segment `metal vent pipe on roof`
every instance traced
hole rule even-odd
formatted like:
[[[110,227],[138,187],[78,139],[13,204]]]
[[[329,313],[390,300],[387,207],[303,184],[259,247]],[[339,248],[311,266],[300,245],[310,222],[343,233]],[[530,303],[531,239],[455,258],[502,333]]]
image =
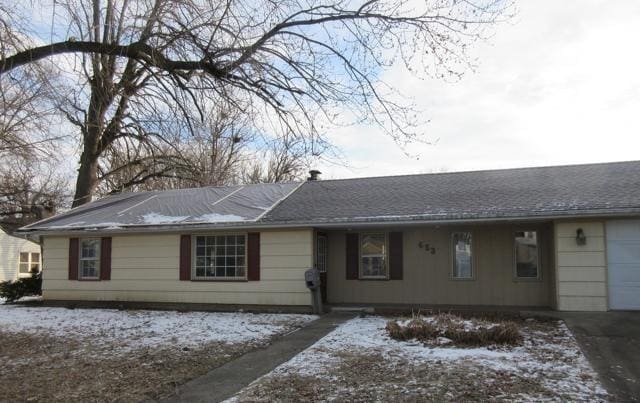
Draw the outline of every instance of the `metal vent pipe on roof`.
[[[310,176],[306,179],[309,181],[315,181],[319,180],[319,175],[322,173],[318,170],[310,170],[309,173]]]

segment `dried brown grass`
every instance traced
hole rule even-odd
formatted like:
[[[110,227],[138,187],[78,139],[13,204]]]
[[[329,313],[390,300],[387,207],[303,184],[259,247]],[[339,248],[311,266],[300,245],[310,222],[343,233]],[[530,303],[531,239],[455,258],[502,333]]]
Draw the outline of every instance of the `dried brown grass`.
[[[515,345],[520,345],[523,339],[518,326],[515,322],[505,320],[493,323],[480,319],[470,319],[475,326],[470,329],[466,328],[461,317],[449,313],[433,315],[433,320],[428,322],[419,314],[414,314],[406,324],[401,324],[394,320],[387,322],[386,329],[391,338],[402,341],[417,340],[431,345],[439,337],[444,337],[451,340],[454,345],[461,346]]]

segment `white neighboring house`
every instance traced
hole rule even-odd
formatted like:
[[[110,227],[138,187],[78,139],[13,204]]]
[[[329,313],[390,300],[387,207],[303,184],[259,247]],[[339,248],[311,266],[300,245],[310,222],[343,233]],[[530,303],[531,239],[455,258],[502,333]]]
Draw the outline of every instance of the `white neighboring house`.
[[[31,275],[31,271],[42,269],[41,260],[40,245],[26,239],[9,235],[0,229],[0,281],[15,280],[20,277],[27,277]]]

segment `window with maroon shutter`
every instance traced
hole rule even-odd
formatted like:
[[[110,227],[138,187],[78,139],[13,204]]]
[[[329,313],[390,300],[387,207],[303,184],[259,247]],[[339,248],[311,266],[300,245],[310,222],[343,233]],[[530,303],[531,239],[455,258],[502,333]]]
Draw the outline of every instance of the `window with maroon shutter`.
[[[248,233],[247,238],[247,262],[248,274],[247,279],[250,281],[260,281],[260,233]]]
[[[403,280],[403,232],[391,232],[388,234],[389,244],[389,278],[392,280]]]
[[[191,280],[191,235],[181,235],[180,242],[180,248],[179,271],[179,277],[180,281],[187,281]]]
[[[357,280],[359,276],[359,233],[346,233],[346,280]]]
[[[68,273],[68,280],[78,280],[78,275],[79,253],[79,238],[69,238],[69,250]]]
[[[111,266],[112,244],[112,237],[102,237],[101,240],[100,263],[100,280],[111,280]]]

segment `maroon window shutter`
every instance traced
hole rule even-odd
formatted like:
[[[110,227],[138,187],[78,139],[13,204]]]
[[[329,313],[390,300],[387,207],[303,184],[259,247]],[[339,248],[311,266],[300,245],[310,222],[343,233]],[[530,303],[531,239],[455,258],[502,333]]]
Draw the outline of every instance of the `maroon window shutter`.
[[[389,276],[390,280],[403,280],[403,232],[390,232],[389,235]]]
[[[68,280],[78,280],[79,251],[79,238],[69,238],[69,250],[68,273]]]
[[[112,237],[102,237],[101,240],[100,263],[100,280],[111,280],[111,266],[112,244]]]
[[[260,233],[248,233],[247,246],[247,259],[248,275],[247,277],[249,281],[260,281]]]
[[[346,280],[357,280],[359,277],[359,233],[346,233]]]
[[[180,257],[179,262],[180,266],[179,271],[179,277],[180,281],[191,281],[191,235],[181,235],[180,242]]]

